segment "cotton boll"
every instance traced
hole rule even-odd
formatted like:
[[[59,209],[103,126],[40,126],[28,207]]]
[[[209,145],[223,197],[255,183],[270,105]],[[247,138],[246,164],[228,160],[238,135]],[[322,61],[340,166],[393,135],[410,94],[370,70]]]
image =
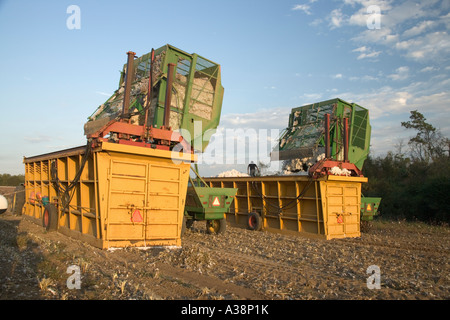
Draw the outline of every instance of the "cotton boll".
[[[317,161],[318,162],[324,159],[325,157],[325,153],[320,154],[319,157],[318,155],[316,159]]]
[[[248,174],[244,173],[242,173],[234,169],[220,173],[217,177],[248,177]]]

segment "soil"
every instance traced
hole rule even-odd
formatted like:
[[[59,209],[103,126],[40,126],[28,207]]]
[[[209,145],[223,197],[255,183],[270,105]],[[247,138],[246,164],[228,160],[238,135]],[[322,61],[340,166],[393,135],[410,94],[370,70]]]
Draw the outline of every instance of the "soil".
[[[113,251],[101,250],[56,232],[47,232],[40,226],[19,215],[6,212],[0,216],[0,299],[28,300],[32,299],[57,300],[105,299],[112,300],[144,299],[149,300],[318,300],[328,299],[362,300],[370,299],[381,300],[448,300],[450,296],[449,258],[450,232],[449,226],[431,226],[423,223],[391,222],[380,221],[374,222],[371,229],[359,238],[327,240],[314,239],[298,236],[276,234],[263,231],[254,231],[228,226],[224,234],[212,235],[205,233],[205,222],[197,222],[183,235],[181,248],[152,248],[145,250],[133,248],[118,249]],[[377,265],[379,269],[380,289],[368,289],[367,279],[372,276],[366,272]],[[79,289],[68,289],[68,281],[73,274],[69,266],[77,266],[80,271],[81,281]]]

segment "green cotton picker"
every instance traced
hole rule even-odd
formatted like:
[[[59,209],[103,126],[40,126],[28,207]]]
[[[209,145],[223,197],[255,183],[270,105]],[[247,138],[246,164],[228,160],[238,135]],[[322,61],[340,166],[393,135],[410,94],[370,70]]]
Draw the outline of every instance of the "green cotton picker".
[[[311,175],[323,175],[329,174],[347,176],[362,176],[362,170],[364,162],[368,157],[370,144],[371,130],[368,110],[355,103],[350,103],[338,98],[311,104],[291,109],[288,127],[283,131],[277,144],[271,154],[271,161],[283,161],[283,169],[285,174],[307,172]],[[381,198],[366,198],[362,197],[361,206],[362,220],[372,220],[377,211]]]
[[[326,157],[326,142],[327,136],[325,131],[326,115],[330,117],[328,133],[330,143],[328,145],[330,153],[327,158],[343,161],[347,150],[347,160],[361,170],[369,152],[371,129],[368,110],[354,103],[348,103],[338,98],[291,109],[288,126],[282,133],[277,146],[271,155],[272,160],[281,160],[286,161],[285,167],[294,172],[304,170]],[[344,119],[348,118],[348,150],[345,147]]]
[[[203,152],[209,143],[209,139],[202,138],[207,130],[215,130],[219,124],[221,112],[224,89],[221,84],[221,66],[195,53],[189,54],[168,44],[139,57],[132,52],[128,52],[128,62],[123,67],[121,74],[118,88],[109,99],[99,106],[89,118],[84,128],[86,137],[108,136],[109,141],[123,143],[125,139],[132,142],[137,141],[150,145],[154,144],[153,138],[158,135],[158,129],[163,128],[180,133],[183,137],[196,151]],[[104,131],[108,124],[125,117],[128,124],[138,126],[145,130],[139,135],[133,135],[133,130],[129,130],[131,139],[125,136],[126,132]]]

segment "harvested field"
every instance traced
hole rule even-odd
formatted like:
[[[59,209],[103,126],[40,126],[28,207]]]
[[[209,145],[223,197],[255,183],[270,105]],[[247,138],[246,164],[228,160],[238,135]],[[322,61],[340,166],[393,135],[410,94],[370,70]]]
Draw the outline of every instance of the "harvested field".
[[[130,299],[163,300],[320,300],[324,299],[427,300],[448,300],[450,296],[449,257],[450,231],[448,227],[402,222],[376,222],[368,233],[363,233],[361,238],[323,240],[253,231],[230,227],[221,235],[206,235],[203,222],[195,222],[193,228],[187,231],[182,241],[182,248],[122,249],[111,251],[101,250],[55,232],[48,233],[41,227],[20,216],[8,212],[0,216],[0,299],[63,299],[101,299],[126,300]],[[368,289],[366,270],[374,264],[380,268],[381,289]],[[78,266],[81,273],[81,289],[69,289],[66,282],[71,274],[66,271],[72,265]]]

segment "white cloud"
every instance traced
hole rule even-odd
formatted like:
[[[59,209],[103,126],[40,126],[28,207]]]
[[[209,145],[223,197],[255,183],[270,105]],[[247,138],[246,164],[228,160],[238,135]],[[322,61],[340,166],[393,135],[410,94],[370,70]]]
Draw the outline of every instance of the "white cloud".
[[[443,115],[439,120],[446,128],[450,122],[450,115],[447,110],[450,103],[450,93],[447,88],[450,87],[450,79],[442,81],[441,77],[435,77],[425,82],[413,82],[405,86],[399,88],[390,86],[386,86],[363,92],[349,92],[341,93],[340,97],[349,102],[353,101],[370,110],[371,119],[377,119],[390,116],[394,114],[400,114],[407,113],[412,110],[425,110],[431,114],[438,113]]]
[[[400,3],[392,1],[390,7],[383,18],[383,24],[389,28],[393,29],[405,23],[412,24],[410,23],[416,20],[422,20],[428,17],[436,17],[440,14],[438,10],[433,9],[433,6],[440,0],[416,1],[411,0],[407,0]]]
[[[332,78],[337,79],[342,79],[343,77],[343,75],[339,73],[334,75],[333,74]]]
[[[398,35],[392,33],[390,29],[386,28],[379,29],[372,29],[374,30],[366,29],[351,39],[358,43],[366,43],[383,45],[390,46],[398,41]]]
[[[392,75],[388,75],[388,77],[395,81],[402,80],[406,80],[409,76],[409,67],[407,66],[403,66],[396,69],[396,73],[390,74]]]
[[[99,91],[97,91],[94,93],[105,96],[110,97],[112,94],[107,93]]]
[[[365,46],[363,46],[356,49],[352,50],[352,52],[358,52],[361,54],[356,58],[359,60],[369,58],[374,58],[378,57],[381,53],[381,51],[371,51],[373,50]]]
[[[349,77],[349,80],[352,81],[377,81],[380,79],[371,75],[365,75],[361,77],[357,76],[355,76]]]
[[[411,97],[409,93],[406,89],[402,89],[398,90],[389,86],[386,86],[370,92],[358,93],[349,92],[340,94],[340,97],[347,101],[352,102],[352,101],[368,109],[369,109],[371,119],[376,119],[394,113],[405,112],[408,108],[408,100]]]
[[[322,94],[320,93],[312,93],[310,94],[304,94],[300,97],[305,101],[302,105],[314,103],[322,99]]]
[[[331,12],[329,17],[331,30],[332,29],[338,28],[342,26],[344,22],[344,17],[342,12],[341,9],[336,9]]]
[[[291,10],[296,11],[302,11],[308,15],[310,15],[312,14],[310,10],[310,6],[306,4],[297,4],[299,5],[295,5]]]
[[[419,24],[403,32],[403,36],[406,37],[410,37],[415,36],[421,34],[426,30],[431,28],[432,27],[437,23],[434,21],[426,20],[428,21],[423,21]]]
[[[429,72],[436,71],[437,69],[437,68],[429,66],[428,67],[424,67],[424,68],[419,71],[421,72]]]
[[[357,58],[358,60],[368,58],[373,58],[378,57],[378,55],[382,52],[380,51],[373,51],[375,52],[367,53],[368,54],[364,53],[360,54]]]
[[[292,107],[283,108],[282,106],[277,108],[259,110],[252,113],[240,113],[222,114],[219,128],[220,127],[227,128],[252,128],[256,130],[260,129],[277,128],[284,128],[287,124],[290,111]]]
[[[450,35],[445,31],[436,31],[438,32],[429,33],[423,36],[403,41],[396,44],[396,48],[400,51],[404,52],[405,56],[414,60],[422,61],[433,60],[438,60],[447,59],[450,53]]]
[[[311,6],[307,4],[297,4],[293,6],[291,10],[296,11],[302,11],[308,15],[310,15],[312,14],[311,10]],[[308,1],[311,5],[319,0],[310,0]]]
[[[362,29],[352,40],[359,44],[361,48],[367,47],[367,44],[380,45],[385,46],[398,52],[407,58],[418,61],[425,61],[435,59],[446,60],[450,53],[450,37],[447,32],[450,27],[450,15],[447,11],[450,7],[439,0],[418,1],[406,0],[401,2],[390,0],[343,0],[343,7],[332,10],[328,18],[332,29],[344,26],[354,26]],[[371,16],[366,10],[373,5],[378,6],[380,10],[380,29],[369,29],[366,24]],[[380,50],[369,52],[361,52],[357,59],[375,58],[380,54]],[[355,12],[348,14],[349,9]]]
[[[362,47],[357,48],[351,51],[354,52],[360,52],[362,53],[368,51],[368,48],[366,46],[362,46]]]
[[[315,26],[313,27],[320,25],[323,21],[322,19],[318,18],[314,20],[308,25]]]

